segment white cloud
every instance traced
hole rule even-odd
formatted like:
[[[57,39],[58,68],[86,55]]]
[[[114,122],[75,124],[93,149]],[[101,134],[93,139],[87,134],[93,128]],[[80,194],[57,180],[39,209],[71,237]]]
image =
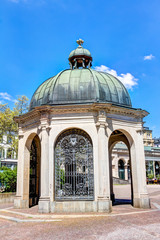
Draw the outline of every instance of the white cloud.
[[[133,87],[134,86],[138,84],[137,82],[139,80],[137,79],[130,73],[123,74],[122,72],[119,76],[116,71],[116,70],[111,69],[108,67],[104,65],[100,65],[102,66],[97,66],[94,68],[98,71],[106,72],[114,76],[120,80],[125,86],[128,89],[132,89]]]
[[[15,102],[15,100],[11,95],[6,92],[0,92],[0,99],[2,100],[6,100],[10,101]]]
[[[149,55],[144,56],[144,60],[151,60],[156,57],[151,54]]]

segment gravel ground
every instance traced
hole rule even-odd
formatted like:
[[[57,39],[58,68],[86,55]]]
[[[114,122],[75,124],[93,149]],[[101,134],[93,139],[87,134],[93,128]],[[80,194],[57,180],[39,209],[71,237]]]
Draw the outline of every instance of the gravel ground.
[[[50,240],[55,239],[62,240],[60,239],[69,240],[75,239],[77,240],[81,239],[86,240],[90,239],[111,240],[130,240],[134,239],[145,240],[160,240],[160,208],[159,210],[154,207],[153,203],[157,203],[160,207],[160,186],[157,185],[147,186],[151,201],[152,205],[152,209],[150,211],[146,211],[133,208],[130,204],[124,205],[114,206],[112,216],[103,216],[99,215],[98,217],[92,216],[93,217],[70,218],[66,219],[61,216],[62,221],[58,222],[30,223],[18,223],[11,221],[0,219],[0,239],[5,240],[29,240],[33,239],[38,240]],[[115,185],[114,189],[116,193],[116,197],[123,198],[127,195],[126,200],[129,196],[129,186]],[[28,213],[36,212],[29,208]],[[22,213],[27,211],[21,211]],[[2,208],[1,204],[0,208]]]

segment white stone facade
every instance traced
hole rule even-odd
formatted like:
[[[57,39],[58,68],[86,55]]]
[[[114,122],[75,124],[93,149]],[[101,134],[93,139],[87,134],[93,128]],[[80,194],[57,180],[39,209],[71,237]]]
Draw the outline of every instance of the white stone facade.
[[[12,169],[17,166],[17,158],[16,153],[11,147],[11,142],[10,142],[8,137],[7,135],[3,135],[2,138],[2,142],[0,142],[0,163],[1,167],[4,166],[8,167]],[[16,135],[15,138],[17,138]]]
[[[146,176],[144,150],[142,132],[143,118],[147,115],[146,111],[129,108],[115,106],[107,103],[102,104],[98,103],[97,104],[62,106],[44,106],[36,107],[34,110],[15,119],[19,125],[18,171],[17,188],[17,193],[14,204],[18,208],[29,208],[29,188],[30,166],[30,151],[32,140],[36,135],[39,140],[40,177],[39,206],[39,212],[43,213],[52,212],[112,212],[113,187],[112,174],[112,159],[111,155],[114,145],[120,141],[124,141],[129,148],[130,152],[132,175],[133,201],[133,206],[141,208],[149,208],[150,206],[146,185]],[[73,128],[81,129],[86,132],[90,137],[92,141],[93,147],[94,181],[94,201],[55,201],[54,190],[55,186],[54,169],[54,148],[58,136],[66,130]]]

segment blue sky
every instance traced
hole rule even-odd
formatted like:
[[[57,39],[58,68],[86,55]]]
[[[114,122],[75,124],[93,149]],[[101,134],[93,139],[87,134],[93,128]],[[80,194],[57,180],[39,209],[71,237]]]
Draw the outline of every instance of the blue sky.
[[[111,72],[119,78],[127,87],[131,97],[133,107],[145,109],[151,114],[145,118],[146,123],[153,131],[153,135],[157,137],[160,136],[160,110],[159,106],[160,98],[160,53],[159,49],[160,43],[160,4],[159,0],[111,0],[113,1],[105,0],[83,0],[79,1],[73,0],[0,0],[0,100],[2,103],[7,102],[12,106],[18,95],[26,95],[30,99],[36,88],[46,79],[69,67],[68,62],[68,56],[71,50],[77,47],[76,40],[80,38],[84,40],[84,47],[90,50],[93,58],[93,68],[96,68]]]

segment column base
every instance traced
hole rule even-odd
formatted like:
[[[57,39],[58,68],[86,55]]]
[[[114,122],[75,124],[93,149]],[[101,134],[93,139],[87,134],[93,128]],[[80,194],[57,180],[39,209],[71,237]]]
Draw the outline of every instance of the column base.
[[[50,203],[51,207],[51,212],[58,213],[78,213],[97,212],[97,202],[95,201],[58,201],[54,201]]]
[[[50,211],[50,198],[48,197],[40,197],[38,204],[38,212],[41,213],[49,213]]]
[[[110,213],[112,210],[112,201],[108,198],[99,197],[97,203],[97,211],[100,212],[105,212]]]
[[[29,208],[29,201],[27,200],[23,200],[21,196],[16,196],[14,199],[14,208],[21,209]]]
[[[133,201],[133,207],[138,208],[148,209],[151,208],[150,204],[150,200],[148,194],[140,194],[140,198],[134,198]]]

